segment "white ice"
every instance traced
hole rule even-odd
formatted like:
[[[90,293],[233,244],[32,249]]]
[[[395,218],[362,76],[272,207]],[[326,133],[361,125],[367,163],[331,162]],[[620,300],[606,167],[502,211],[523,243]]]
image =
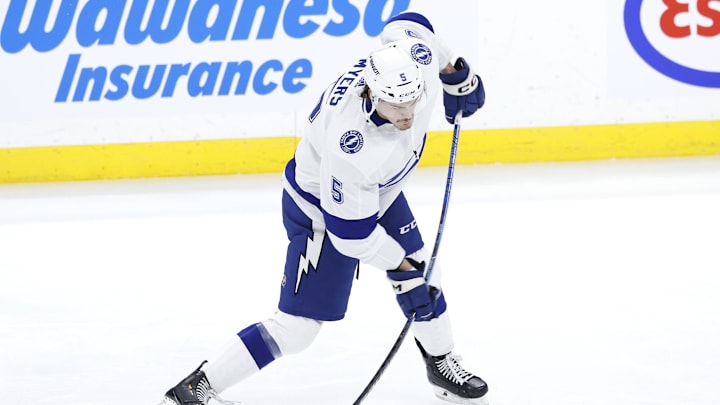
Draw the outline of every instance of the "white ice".
[[[489,381],[491,405],[657,405],[718,405],[720,396],[720,157],[458,167],[439,257],[456,339],[456,352],[464,357],[464,366]],[[270,315],[276,305],[286,243],[279,210],[280,185],[278,175],[258,175],[0,186],[0,379],[3,403],[24,405],[59,404],[157,404],[165,391],[206,359],[219,355],[239,330]],[[364,265],[354,289],[345,321],[328,323],[308,351],[276,361],[259,374],[225,392],[225,397],[249,404],[350,404],[360,394],[405,323],[382,272]],[[410,337],[364,404],[440,404],[425,381],[423,365]],[[447,169],[420,169],[407,191],[428,245],[435,239]]]

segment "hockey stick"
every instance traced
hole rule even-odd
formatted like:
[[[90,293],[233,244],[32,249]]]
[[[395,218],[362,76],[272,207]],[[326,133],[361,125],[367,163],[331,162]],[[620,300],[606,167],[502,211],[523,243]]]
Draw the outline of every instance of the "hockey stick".
[[[443,204],[436,238],[432,254],[427,269],[425,277],[429,281],[437,257],[446,219],[452,185],[460,132],[460,127],[462,115],[462,110],[456,116],[454,122],[454,127],[446,185]],[[394,357],[402,344],[415,318],[415,313],[412,313],[408,318],[401,332],[381,365],[371,380],[352,405],[359,405],[369,393],[378,381],[391,361]]]

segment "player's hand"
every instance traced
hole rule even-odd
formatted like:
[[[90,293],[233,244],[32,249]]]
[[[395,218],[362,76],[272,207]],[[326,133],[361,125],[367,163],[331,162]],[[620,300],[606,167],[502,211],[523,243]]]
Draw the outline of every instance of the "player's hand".
[[[411,259],[407,259],[412,263],[415,268],[414,270],[393,270],[387,271],[387,275],[391,283],[396,294],[396,299],[404,314],[408,318],[415,312],[415,321],[429,321],[435,317],[435,301],[432,296],[430,290],[423,273],[424,263],[418,263]]]
[[[463,58],[458,58],[454,66],[456,72],[448,73],[441,73],[440,78],[443,84],[444,90],[443,99],[445,110],[446,120],[453,125],[456,116],[459,111],[463,111],[462,117],[468,117],[475,113],[485,103],[485,93],[483,83],[479,76],[475,74]]]

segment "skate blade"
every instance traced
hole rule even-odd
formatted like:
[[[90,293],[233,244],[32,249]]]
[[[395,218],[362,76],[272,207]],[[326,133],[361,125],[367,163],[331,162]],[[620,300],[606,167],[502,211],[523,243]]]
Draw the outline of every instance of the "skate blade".
[[[179,405],[175,401],[166,396],[164,396],[162,402],[159,403],[159,405]]]
[[[445,401],[465,405],[489,405],[487,398],[487,394],[479,398],[463,398],[456,395],[442,388],[438,387],[433,387],[434,392],[437,397]]]
[[[216,395],[218,394],[214,394],[209,397],[215,401],[216,401],[222,405],[241,405],[241,402],[237,401],[232,401],[226,400]]]
[[[211,399],[217,402],[222,405],[241,405],[241,402],[237,401],[231,401],[225,400],[217,396],[217,394],[215,394],[210,396],[210,400]],[[173,400],[166,396],[165,395],[162,402],[158,405],[180,405],[175,401]]]

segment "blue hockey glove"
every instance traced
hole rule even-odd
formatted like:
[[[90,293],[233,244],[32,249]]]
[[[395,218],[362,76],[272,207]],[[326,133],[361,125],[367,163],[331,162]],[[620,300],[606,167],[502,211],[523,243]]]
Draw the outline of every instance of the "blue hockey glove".
[[[410,270],[406,271],[396,270],[391,270],[386,272],[395,292],[397,301],[403,312],[408,319],[413,312],[415,313],[415,321],[429,321],[435,317],[435,301],[432,296],[422,270]],[[424,263],[418,263],[411,259],[408,259],[415,268],[424,269]]]
[[[444,87],[443,98],[446,120],[453,125],[455,117],[459,111],[463,111],[463,117],[468,117],[475,113],[485,103],[485,93],[483,84],[479,76],[475,74],[463,58],[458,58],[454,66],[457,72],[446,74],[439,74]]]

